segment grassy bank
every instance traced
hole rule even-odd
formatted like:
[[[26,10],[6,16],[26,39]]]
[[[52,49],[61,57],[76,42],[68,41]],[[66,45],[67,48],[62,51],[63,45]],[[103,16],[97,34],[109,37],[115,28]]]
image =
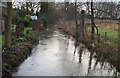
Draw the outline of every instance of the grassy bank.
[[[100,36],[101,36],[101,42],[100,43],[96,43],[97,41],[97,40],[96,38],[93,42],[87,41],[86,40],[82,43],[87,47],[89,51],[97,53],[96,54],[96,58],[100,61],[104,62],[108,62],[112,64],[117,70],[118,71],[120,72],[120,58],[119,51],[118,47],[119,43],[118,31],[112,29],[108,29],[104,27],[103,28],[99,27],[101,28],[98,28]],[[107,35],[106,36],[106,42],[105,39],[105,31]],[[91,31],[90,27],[89,30],[90,31]],[[96,29],[95,32],[96,34]]]
[[[109,43],[105,43],[105,42],[99,44],[93,43],[89,43],[89,41],[84,41],[86,42],[83,42],[90,52],[95,52],[96,53],[96,57],[95,57],[98,61],[103,62],[108,62],[112,64],[110,65],[113,65],[116,69],[119,73],[120,71],[120,56],[118,52],[119,52],[118,47],[116,46],[110,45]]]
[[[112,64],[117,70],[118,71],[120,72],[120,58],[119,51],[118,47],[119,43],[118,31],[111,29],[109,29],[105,27],[98,27],[98,31],[100,35],[101,36],[101,40],[100,43],[96,43],[97,41],[97,40],[96,38],[93,42],[87,41],[86,40],[82,43],[87,47],[89,51],[97,53],[96,54],[96,58],[100,61],[104,62],[108,62]],[[106,42],[105,39],[105,31],[107,35],[106,36]],[[88,27],[90,33],[91,30],[90,27],[89,29]],[[95,30],[96,35],[97,33],[96,34],[97,31]]]
[[[8,49],[4,49],[4,51],[2,53],[2,60],[3,58],[2,62],[3,60],[2,66],[2,70],[3,78],[12,78],[12,74],[15,70],[16,72],[17,67],[30,55],[32,51],[31,52],[32,48],[34,48],[39,42],[39,38],[40,40],[50,38],[46,36],[50,35],[52,32],[53,34],[52,30],[52,26],[51,29],[49,27],[48,30],[43,30],[39,31],[33,30],[30,28],[25,28],[24,31],[24,36],[22,36],[18,38],[17,38],[13,36],[12,37],[13,42],[12,40],[12,46]]]
[[[10,48],[6,49],[3,50],[2,55],[2,75],[3,77],[1,78],[12,78],[12,76],[11,76],[13,71],[18,67],[20,63],[24,61],[24,59],[25,59],[30,55],[31,51],[32,48],[38,43],[39,39],[38,40],[39,34],[37,31],[30,30],[32,31],[29,31],[29,33],[27,33],[22,37],[19,38],[19,39],[15,37],[11,37],[13,38],[11,39],[15,41],[12,41],[12,44]]]
[[[95,52],[96,54],[96,59],[99,59],[97,60],[104,62],[108,62],[112,64],[110,65],[113,65],[117,70],[118,71],[120,72],[120,56],[118,50],[119,52],[118,48],[119,40],[118,35],[118,31],[111,29],[109,29],[105,27],[99,27],[99,32],[101,36],[100,41],[101,39],[100,43],[97,43],[97,39],[93,40],[92,41],[90,34],[91,36],[91,27],[89,27],[88,30],[89,35],[85,38],[87,39],[82,39],[83,41],[78,40],[80,41],[76,43],[80,44],[81,44],[81,43],[86,46],[87,49],[91,52]],[[59,28],[63,31],[68,34],[71,34],[72,31],[73,33],[73,29],[70,29],[70,31],[66,31],[66,28],[62,27],[61,28],[61,24],[58,28]],[[107,32],[106,42],[105,40],[105,32]],[[71,35],[72,36],[75,34]],[[79,33],[81,33],[80,31]],[[67,24],[66,25],[67,27]]]

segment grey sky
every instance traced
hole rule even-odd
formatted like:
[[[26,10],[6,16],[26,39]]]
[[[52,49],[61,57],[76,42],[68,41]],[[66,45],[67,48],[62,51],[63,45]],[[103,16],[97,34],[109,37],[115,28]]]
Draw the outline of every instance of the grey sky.
[[[51,2],[61,2],[66,1],[64,0],[1,0],[1,2],[9,2],[13,1],[22,2],[28,1],[33,2],[39,1],[48,2],[46,1]],[[93,0],[95,2],[119,2],[120,0]],[[90,1],[92,0],[77,0],[79,2],[83,2]],[[65,0],[67,1],[73,1],[71,2],[77,1],[75,0]]]

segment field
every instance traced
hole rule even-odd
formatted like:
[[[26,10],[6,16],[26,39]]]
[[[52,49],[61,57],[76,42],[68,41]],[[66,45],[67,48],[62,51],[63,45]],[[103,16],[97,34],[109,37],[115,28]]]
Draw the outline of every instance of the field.
[[[118,21],[104,20],[95,20],[95,23],[98,28],[98,30],[99,34],[103,37],[105,37],[105,31],[106,33],[106,38],[107,42],[108,42],[113,45],[118,45],[118,32],[119,30],[118,25]],[[89,33],[91,31],[91,27],[89,26],[88,25]],[[95,31],[96,33],[96,30]]]
[[[118,29],[119,22],[115,20],[103,20],[95,19],[95,25],[97,26],[98,30],[98,32],[101,36],[102,40],[105,40],[105,31],[106,33],[106,39],[107,43],[110,43],[108,44],[115,46],[113,45],[118,45],[118,40],[119,42],[118,38],[119,40],[118,35],[119,27]],[[70,31],[70,33],[74,34],[75,30],[75,21],[70,21],[70,26],[68,29],[69,23],[67,20],[66,22],[62,20],[60,20],[58,24],[60,28],[64,28],[66,31]],[[91,34],[91,20],[90,19],[86,19],[85,21],[85,25],[87,28],[89,33]],[[96,34],[96,29],[95,32]]]
[[[118,31],[116,31],[109,29],[104,29],[106,28],[102,29],[104,28],[99,28],[100,35],[101,34],[105,35],[104,34],[104,32],[107,32],[107,41],[114,45],[114,44],[118,44]]]

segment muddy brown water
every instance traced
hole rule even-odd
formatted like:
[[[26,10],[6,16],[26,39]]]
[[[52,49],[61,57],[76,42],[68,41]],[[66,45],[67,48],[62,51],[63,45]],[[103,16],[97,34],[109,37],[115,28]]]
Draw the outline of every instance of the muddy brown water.
[[[19,66],[17,71],[12,74],[14,78],[14,76],[115,76],[119,74],[113,66],[106,62],[102,63],[103,62],[98,62],[96,58],[92,57],[96,54],[90,52],[86,49],[85,48],[83,49],[78,48],[76,54],[74,54],[74,39],[72,38],[68,39],[65,35],[56,30],[50,35],[46,35],[49,36],[49,37],[45,39],[40,39],[39,44],[32,50],[32,54]],[[69,46],[68,44],[69,42]],[[43,35],[44,37],[44,34]]]

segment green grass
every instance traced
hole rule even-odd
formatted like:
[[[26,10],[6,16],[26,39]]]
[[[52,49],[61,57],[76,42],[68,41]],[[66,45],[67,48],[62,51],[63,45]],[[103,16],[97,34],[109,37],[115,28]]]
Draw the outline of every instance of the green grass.
[[[112,29],[107,29],[99,28],[99,33],[104,36],[106,31],[107,35],[107,41],[108,41],[112,44],[118,44],[118,31],[110,30]]]
[[[111,43],[109,44],[117,45],[118,43],[118,31],[115,31],[111,29],[103,28],[98,28],[99,30],[98,31],[101,36],[105,37],[105,31],[107,34],[107,42]],[[91,28],[89,26],[88,30],[89,28],[89,32],[91,32]],[[96,34],[96,29],[95,32]]]

